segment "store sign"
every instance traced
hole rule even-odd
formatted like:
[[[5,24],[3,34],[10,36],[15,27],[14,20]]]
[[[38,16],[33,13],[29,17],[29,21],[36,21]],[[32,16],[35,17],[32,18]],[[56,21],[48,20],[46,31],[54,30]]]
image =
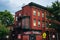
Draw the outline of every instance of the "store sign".
[[[34,31],[31,33],[36,34],[40,34],[40,32]]]
[[[24,32],[24,34],[31,34],[31,32]]]

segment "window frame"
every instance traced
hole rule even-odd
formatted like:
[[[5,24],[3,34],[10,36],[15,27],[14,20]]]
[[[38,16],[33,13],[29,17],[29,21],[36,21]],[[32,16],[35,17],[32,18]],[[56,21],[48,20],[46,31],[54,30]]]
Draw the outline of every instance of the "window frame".
[[[40,17],[40,11],[38,11],[38,17]]]
[[[38,27],[40,27],[40,23],[41,24],[39,19],[38,22]]]
[[[44,14],[45,15],[43,11],[42,13],[42,18],[44,18]]]
[[[42,22],[42,28],[46,27],[45,26],[45,22]]]
[[[36,16],[36,10],[33,10],[33,15]]]
[[[34,19],[33,22],[33,26],[37,26],[36,23],[36,19]]]

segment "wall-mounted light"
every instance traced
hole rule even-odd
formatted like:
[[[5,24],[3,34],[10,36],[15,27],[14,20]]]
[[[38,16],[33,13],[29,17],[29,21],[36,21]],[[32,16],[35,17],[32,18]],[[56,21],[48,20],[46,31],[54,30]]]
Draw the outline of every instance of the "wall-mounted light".
[[[48,24],[51,25],[51,23]]]

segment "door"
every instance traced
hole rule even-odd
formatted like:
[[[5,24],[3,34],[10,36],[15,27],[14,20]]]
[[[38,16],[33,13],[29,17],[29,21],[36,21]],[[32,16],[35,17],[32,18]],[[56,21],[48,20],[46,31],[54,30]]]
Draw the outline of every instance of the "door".
[[[22,40],[29,40],[29,35],[23,35],[23,36]]]
[[[36,40],[42,40],[42,35],[36,35]]]
[[[29,36],[29,40],[36,40],[36,35],[32,34]]]

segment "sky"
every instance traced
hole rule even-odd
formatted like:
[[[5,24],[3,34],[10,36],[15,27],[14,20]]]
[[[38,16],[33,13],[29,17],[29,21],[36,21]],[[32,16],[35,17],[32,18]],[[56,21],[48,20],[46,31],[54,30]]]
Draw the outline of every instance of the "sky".
[[[46,7],[48,4],[50,6],[52,2],[55,2],[57,0],[0,0],[0,11],[8,10],[13,14],[15,14],[16,11],[21,10],[21,9],[23,5],[27,5],[28,3],[33,2]],[[60,1],[60,0],[59,0],[59,1]]]

